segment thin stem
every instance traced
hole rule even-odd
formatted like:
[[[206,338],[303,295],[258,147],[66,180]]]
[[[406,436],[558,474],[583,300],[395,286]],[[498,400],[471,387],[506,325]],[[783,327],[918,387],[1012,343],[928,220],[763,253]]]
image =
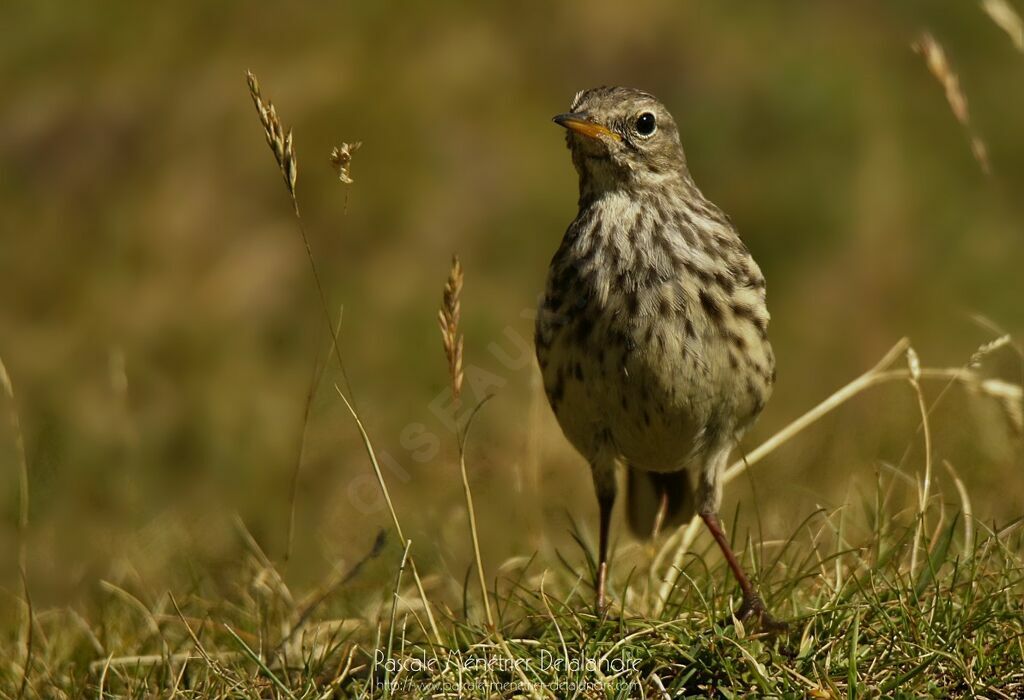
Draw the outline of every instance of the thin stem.
[[[24,676],[27,680],[28,667],[31,660],[32,626],[31,602],[28,597],[27,569],[28,530],[30,510],[29,473],[23,434],[21,429],[12,380],[1,357],[0,360],[0,384],[9,401],[9,422],[11,426],[18,463],[18,480],[19,486],[17,531],[18,535],[18,564],[23,580],[25,592],[25,613],[19,635],[24,657]],[[22,694],[26,687],[23,681]]]
[[[406,538],[403,532],[380,466],[370,439],[357,413],[349,400],[336,384],[335,389],[356,423],[379,485],[384,496],[394,527],[400,539],[404,542]],[[414,559],[410,558],[410,567],[430,625],[435,642],[438,646],[442,646],[442,640],[420,577]]]
[[[923,484],[918,486],[918,515],[911,555],[911,574],[917,571],[918,554],[922,532],[924,526],[926,505],[930,489],[932,472],[932,452],[931,437],[928,411],[918,379],[919,370],[915,373],[912,369],[909,381],[915,392],[922,421],[925,456],[925,472]]]
[[[290,560],[293,548],[295,520],[296,513],[299,476],[302,464],[308,427],[313,401],[319,389],[325,367],[320,367],[319,355],[315,360],[305,403],[299,439],[298,451],[290,482],[290,495],[289,518],[285,562]],[[332,354],[337,347],[337,339],[340,332],[343,317],[344,307],[339,308],[338,320],[332,335],[331,350],[329,350],[328,355]]]
[[[341,352],[338,340],[338,333],[334,328],[325,291],[311,247],[295,194],[290,192],[294,212],[312,274],[321,304],[322,310],[328,327],[332,334],[332,345],[335,357],[339,365],[348,395],[352,398],[354,404],[355,399]]]
[[[410,548],[412,543],[411,540],[406,540],[400,566],[396,575],[395,587],[393,591],[393,597],[388,636],[386,659],[391,659],[393,651],[393,642],[395,625],[401,581],[409,555]],[[384,693],[389,694],[393,694],[393,690],[390,686],[390,678],[391,664],[386,664],[385,670],[384,687]]]
[[[17,698],[20,700],[25,697],[26,692],[28,688],[29,678],[33,656],[33,610],[32,603],[24,568],[22,568],[21,575],[23,590],[25,599],[26,617],[28,621],[25,643],[25,660],[22,669],[22,675]]]
[[[299,475],[304,455],[307,430],[314,396],[316,392],[318,380],[316,368],[318,361],[314,365],[314,371],[310,383],[305,402],[299,438],[298,448],[294,467],[291,476],[289,494],[289,515],[285,556],[285,563],[291,559],[293,546]]]
[[[962,481],[949,461],[943,461],[944,465],[954,481],[954,483],[961,501],[961,511],[963,515],[964,523],[964,557],[970,559],[973,555],[973,511],[970,499],[963,481]]]
[[[899,341],[875,366],[843,387],[785,427],[752,451],[729,467],[723,475],[723,483],[728,483],[746,469],[759,461],[806,428],[857,394],[878,382],[878,374],[891,364],[909,346],[909,341],[905,338]]]
[[[488,396],[478,403],[468,418],[464,432],[459,441],[459,455],[460,469],[466,503],[471,536],[475,560],[487,623],[491,631],[496,630],[491,610],[480,548],[475,510],[466,467],[465,454],[466,443],[473,419],[482,407],[492,396]]]

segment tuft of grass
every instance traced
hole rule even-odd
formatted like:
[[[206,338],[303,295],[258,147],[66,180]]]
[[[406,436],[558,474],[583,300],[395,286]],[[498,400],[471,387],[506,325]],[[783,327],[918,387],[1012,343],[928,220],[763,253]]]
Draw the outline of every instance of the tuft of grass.
[[[726,696],[883,697],[956,696],[1019,697],[1024,690],[1024,570],[1021,520],[999,527],[976,522],[976,541],[965,540],[962,513],[935,494],[923,514],[933,525],[921,541],[923,557],[919,571],[910,570],[918,513],[879,509],[872,498],[832,511],[817,511],[785,540],[746,549],[774,611],[791,622],[789,637],[769,638],[747,632],[728,615],[739,602],[724,565],[702,538],[683,564],[665,606],[656,616],[645,611],[636,579],[615,591],[621,601],[608,617],[596,617],[590,610],[583,553],[567,556],[562,567],[538,559],[505,568],[496,599],[497,631],[444,605],[440,581],[430,599],[439,611],[439,643],[417,621],[422,612],[415,590],[402,582],[410,547],[393,552],[394,585],[372,615],[359,619],[333,617],[338,602],[327,600],[288,645],[277,644],[301,605],[275,584],[264,588],[266,565],[255,553],[232,573],[233,585],[224,593],[199,576],[190,591],[151,596],[156,630],[124,596],[112,597],[102,612],[103,655],[91,650],[84,631],[59,610],[39,616],[40,639],[29,680],[29,698],[58,690],[68,697],[97,694],[101,684],[106,697],[139,698],[173,694],[178,697],[404,697],[437,694],[459,697],[524,694],[543,697],[651,697]],[[0,688],[8,696],[16,692],[16,675],[4,674]],[[879,494],[902,482],[878,482]],[[0,653],[13,651],[6,641]]]

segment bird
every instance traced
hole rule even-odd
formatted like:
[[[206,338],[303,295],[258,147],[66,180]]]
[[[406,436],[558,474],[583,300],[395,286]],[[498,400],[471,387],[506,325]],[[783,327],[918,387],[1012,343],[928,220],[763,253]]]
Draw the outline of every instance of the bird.
[[[718,514],[722,498],[722,475],[732,449],[765,407],[776,379],[774,354],[769,341],[765,277],[727,216],[701,193],[690,174],[676,123],[666,107],[650,93],[627,87],[600,87],[577,92],[568,111],[552,119],[566,130],[566,140],[579,180],[578,213],[566,230],[550,264],[535,323],[535,348],[546,396],[565,437],[590,464],[600,517],[595,590],[597,611],[606,611],[609,529],[619,487],[616,472],[625,467],[627,521],[633,533],[644,539],[699,514],[717,543],[743,594],[737,618],[758,620],[765,628],[779,627],[729,545]]]

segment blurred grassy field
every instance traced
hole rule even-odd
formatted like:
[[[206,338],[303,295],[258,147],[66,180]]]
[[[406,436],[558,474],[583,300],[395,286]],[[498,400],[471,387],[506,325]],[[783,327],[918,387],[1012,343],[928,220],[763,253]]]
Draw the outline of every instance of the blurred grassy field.
[[[575,210],[576,182],[560,130],[549,122],[581,87],[622,83],[651,90],[675,112],[695,180],[731,217],[767,275],[779,380],[774,398],[745,445],[752,447],[871,364],[905,334],[928,366],[962,366],[978,346],[999,334],[973,320],[979,313],[1015,335],[1024,327],[1024,129],[1024,56],[975,3],[777,3],[745,7],[667,1],[541,3],[202,3],[189,0],[155,7],[42,2],[7,6],[0,27],[0,212],[0,352],[13,381],[30,472],[29,581],[38,607],[102,598],[99,579],[151,587],[220,571],[242,548],[230,517],[237,511],[269,556],[281,561],[287,548],[290,485],[302,434],[304,406],[315,364],[325,360],[329,338],[294,220],[245,88],[244,70],[253,69],[296,137],[300,203],[332,305],[344,305],[342,343],[356,402],[378,449],[400,466],[386,471],[411,536],[431,558],[461,578],[468,562],[453,434],[435,410],[448,382],[435,317],[450,255],[460,253],[467,275],[463,309],[467,364],[497,393],[476,422],[468,454],[488,562],[567,540],[567,511],[592,529],[595,512],[587,468],[565,442],[540,395],[533,360],[508,368],[487,347],[520,357],[549,258]],[[922,466],[916,397],[901,384],[872,390],[770,456],[728,492],[726,512],[755,494],[766,537],[788,532],[817,506],[835,506],[894,464],[912,474]],[[301,586],[364,554],[387,519],[384,509],[363,513],[355,502],[375,498],[359,436],[330,385],[341,379],[330,362],[311,411],[297,486],[295,541],[287,576]],[[933,412],[939,462],[949,460],[966,482],[979,520],[1003,522],[1024,512],[1021,442],[990,403],[953,388]],[[0,431],[0,609],[13,629],[21,587],[17,571],[18,457],[7,422]],[[992,175],[983,174],[935,79],[909,45],[926,28],[944,45],[990,155]],[[361,140],[348,188],[338,184],[327,162],[333,144]],[[1009,350],[986,359],[986,372],[1019,383],[1022,362]],[[957,500],[942,470],[938,487]]]

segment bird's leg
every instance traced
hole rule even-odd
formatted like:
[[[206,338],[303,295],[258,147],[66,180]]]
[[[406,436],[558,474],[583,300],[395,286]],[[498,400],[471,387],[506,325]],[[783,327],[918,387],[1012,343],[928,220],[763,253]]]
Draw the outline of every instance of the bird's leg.
[[[596,611],[599,616],[604,615],[606,604],[606,591],[608,571],[609,532],[612,512],[617,492],[617,486],[614,460],[607,457],[603,452],[591,462],[591,471],[599,508],[599,540],[595,586],[596,600]]]
[[[717,514],[713,512],[702,512],[701,516],[722,552],[743,593],[743,601],[737,617],[742,621],[753,619],[757,621],[765,631],[776,633],[786,630],[786,625],[769,615],[762,599],[741,566],[726,537]]]
[[[702,513],[701,517],[719,546],[729,566],[740,586],[745,600],[757,598],[757,593],[731,548],[720,522],[717,513]]]
[[[615,493],[603,493],[599,489],[598,496],[600,522],[599,527],[599,546],[597,568],[596,595],[596,607],[598,615],[603,615],[606,605],[606,586],[608,562],[608,546],[610,522],[615,498]]]

